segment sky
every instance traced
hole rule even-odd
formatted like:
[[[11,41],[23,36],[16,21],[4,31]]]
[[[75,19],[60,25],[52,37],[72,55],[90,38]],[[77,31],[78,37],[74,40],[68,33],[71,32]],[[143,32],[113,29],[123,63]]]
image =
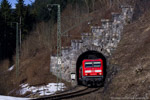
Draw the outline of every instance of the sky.
[[[8,0],[8,3],[9,1],[13,9],[14,7],[15,9],[15,5],[17,2],[17,0]],[[31,4],[31,3],[35,1],[36,0],[24,0],[25,5]],[[0,0],[1,3],[2,0]]]

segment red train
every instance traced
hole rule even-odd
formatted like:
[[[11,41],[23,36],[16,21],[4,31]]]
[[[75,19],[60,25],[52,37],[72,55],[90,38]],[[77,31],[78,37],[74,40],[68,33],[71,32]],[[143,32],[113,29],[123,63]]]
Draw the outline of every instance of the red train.
[[[87,59],[86,61],[86,59],[82,61],[82,64],[79,69],[79,81],[82,82],[83,85],[90,86],[96,86],[94,85],[98,86],[102,85],[104,80],[104,75],[103,60],[101,59],[89,59],[91,60]]]

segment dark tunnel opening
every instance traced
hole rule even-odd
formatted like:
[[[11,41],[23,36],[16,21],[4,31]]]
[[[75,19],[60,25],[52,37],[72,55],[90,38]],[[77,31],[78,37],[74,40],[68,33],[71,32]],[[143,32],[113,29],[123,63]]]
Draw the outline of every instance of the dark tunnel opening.
[[[81,82],[79,80],[79,69],[82,64],[82,61],[85,59],[97,59],[101,58],[103,61],[104,70],[103,68],[104,72],[104,80],[105,82],[105,78],[107,73],[106,72],[107,64],[107,60],[105,56],[101,53],[97,51],[90,50],[88,51],[87,51],[81,54],[78,58],[76,64],[76,73],[77,81],[78,85],[81,85]]]

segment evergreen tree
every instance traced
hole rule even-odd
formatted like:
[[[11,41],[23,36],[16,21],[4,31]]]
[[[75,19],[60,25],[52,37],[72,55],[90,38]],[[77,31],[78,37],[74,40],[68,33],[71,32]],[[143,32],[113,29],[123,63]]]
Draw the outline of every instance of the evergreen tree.
[[[12,58],[9,56],[13,54],[13,52],[12,48],[15,48],[15,34],[12,33],[12,30],[10,26],[10,23],[12,19],[11,14],[11,6],[7,0],[3,0],[1,3],[1,7],[0,12],[1,12],[0,21],[0,28],[1,26],[0,31],[0,48],[1,48],[0,52],[1,50],[0,55],[1,55],[0,58],[3,59],[8,58],[6,57]]]
[[[18,3],[16,5],[16,11],[15,9],[16,15],[16,21],[21,23],[21,27],[20,25],[21,29],[21,32],[22,36],[21,34],[22,41],[24,39],[27,34],[29,34],[29,33],[31,30],[35,22],[36,17],[35,19],[35,15],[34,11],[33,14],[31,8],[30,10],[31,6],[30,5],[26,6],[25,7],[24,0],[18,0]]]
[[[23,35],[23,36],[28,33],[27,32],[25,28],[26,25],[25,25],[25,14],[26,14],[26,9],[25,8],[24,0],[18,0],[17,4],[16,4],[16,9],[15,9],[15,12],[16,12],[16,22],[19,22],[19,29],[21,29],[20,31],[21,31],[21,40]],[[20,36],[20,35],[19,36]],[[20,38],[20,37],[19,38]]]
[[[7,22],[11,20],[11,6],[8,2],[7,0],[3,0],[1,3],[1,15],[4,19],[6,23]]]
[[[18,0],[18,3],[16,5],[16,11],[18,18],[20,17],[24,17],[25,11],[25,9],[24,0]]]
[[[24,24],[25,24],[24,26],[24,30],[26,33],[30,33],[28,32],[31,31],[33,26],[36,22],[36,16],[34,11],[33,13],[30,9],[30,6],[29,5],[26,7],[25,8],[26,13],[25,11]]]
[[[36,12],[38,22],[39,21],[44,21],[42,20],[47,21],[51,19],[55,20],[56,23],[57,15],[57,7],[52,7],[52,9],[50,12],[48,9],[47,4],[60,4],[61,6],[61,10],[62,12],[67,5],[69,3],[67,2],[71,0],[45,0],[44,1],[43,3],[43,0],[35,0],[35,1],[32,6],[35,12]]]
[[[42,20],[47,21],[50,19],[50,15],[47,7],[47,4],[51,4],[53,0],[44,0],[44,2],[40,0],[35,0],[35,1],[32,6],[34,8],[32,10],[36,13],[37,19],[36,17],[37,21],[44,21]]]

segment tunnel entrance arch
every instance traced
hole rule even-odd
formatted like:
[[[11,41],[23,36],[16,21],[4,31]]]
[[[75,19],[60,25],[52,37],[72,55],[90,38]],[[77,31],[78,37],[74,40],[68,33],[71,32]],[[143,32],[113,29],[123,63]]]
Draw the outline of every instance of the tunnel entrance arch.
[[[87,51],[86,51],[79,55],[78,59],[77,57],[76,66],[76,77],[77,81],[76,79],[78,85],[82,84],[81,83],[79,80],[79,69],[82,64],[82,61],[85,59],[97,59],[101,58],[103,60],[104,70],[104,79],[106,77],[106,73],[107,63],[106,57],[101,53],[97,51],[93,50],[89,50]]]

